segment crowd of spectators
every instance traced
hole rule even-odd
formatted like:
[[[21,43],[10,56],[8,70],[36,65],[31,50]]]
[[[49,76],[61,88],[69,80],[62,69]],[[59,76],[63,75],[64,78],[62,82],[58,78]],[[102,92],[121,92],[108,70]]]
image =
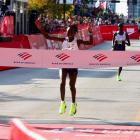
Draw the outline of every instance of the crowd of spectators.
[[[87,23],[91,23],[95,25],[116,25],[121,22],[125,24],[127,24],[131,25],[138,24],[136,25],[140,24],[140,20],[136,21],[131,17],[127,18],[123,15],[119,15],[115,13],[109,12],[101,12],[103,13],[99,13],[98,16],[94,17],[96,16],[82,16],[76,15],[68,17],[66,17],[65,21],[64,19],[60,19],[49,17],[45,14],[41,14],[39,17],[46,31],[46,32],[50,32],[59,31],[65,29],[71,24],[75,23],[78,24]]]
[[[115,13],[110,12],[108,13],[104,12],[106,13],[102,13],[101,16],[100,14],[98,19],[97,17],[97,21],[96,19],[98,25],[113,25],[117,24],[121,22],[125,24],[129,24],[132,25],[137,24],[137,21],[133,18],[131,16],[129,17],[124,16],[123,14],[119,15]]]
[[[74,16],[68,17],[67,16],[65,20],[63,19],[52,18],[47,16],[48,15],[43,14],[38,17],[40,21],[41,21],[44,28],[45,28],[46,32],[53,32],[58,31],[62,30],[60,31],[64,30],[72,24],[79,24],[88,23],[92,23],[94,24],[95,22],[93,18],[84,16],[85,17],[78,16]]]
[[[55,17],[55,19],[51,17],[46,16],[48,15],[42,14],[38,17],[46,31],[46,32],[50,32],[57,31],[61,29],[63,28],[61,27],[64,27],[65,23],[64,25],[64,20],[62,19],[56,19]]]

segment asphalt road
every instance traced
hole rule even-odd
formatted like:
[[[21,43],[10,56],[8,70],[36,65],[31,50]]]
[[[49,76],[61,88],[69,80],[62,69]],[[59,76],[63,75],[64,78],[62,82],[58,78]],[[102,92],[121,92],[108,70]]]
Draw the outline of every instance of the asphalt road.
[[[67,79],[66,94],[67,110],[64,115],[59,115],[58,110],[60,101],[59,82],[59,73],[58,69],[37,69],[21,68],[13,69],[5,71],[0,71],[0,120],[3,121],[7,120],[8,121],[12,118],[21,118],[34,121],[60,122],[71,121],[88,122],[90,123],[96,121],[103,123],[106,122],[119,122],[123,123],[128,122],[139,123],[140,119],[140,76],[140,66],[133,66],[129,67],[125,67],[122,72],[122,77],[123,81],[120,82],[116,81],[117,68],[93,69],[79,69],[79,73],[76,85],[77,89],[77,96],[78,112],[74,117],[70,117],[68,114],[71,101],[71,96]],[[107,50],[111,49],[111,42],[105,42],[92,48],[92,50]],[[140,40],[131,40],[132,44],[131,47],[127,47],[128,50],[136,50],[140,51]]]

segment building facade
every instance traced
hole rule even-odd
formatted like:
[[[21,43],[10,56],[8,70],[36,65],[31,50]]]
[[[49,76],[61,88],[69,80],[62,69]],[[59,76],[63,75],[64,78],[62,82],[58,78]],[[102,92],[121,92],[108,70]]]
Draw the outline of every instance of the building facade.
[[[136,18],[140,18],[140,0],[129,0],[127,1],[128,5],[128,17]]]
[[[112,3],[108,0],[106,0],[106,8],[110,9],[113,13],[114,12],[116,11],[116,3]],[[91,2],[87,5],[90,7],[95,7],[95,3],[98,1],[94,0],[91,0]]]
[[[28,5],[28,0],[1,0],[1,16],[5,16],[7,13],[11,13],[14,17],[14,30],[15,34],[28,34],[29,32],[29,20],[28,16],[29,17],[27,5]]]
[[[29,32],[29,22],[28,18],[29,20],[28,14],[28,10],[27,6],[28,4],[28,0],[11,0],[10,4],[12,8],[12,9],[15,13],[15,33],[18,34],[28,34]]]

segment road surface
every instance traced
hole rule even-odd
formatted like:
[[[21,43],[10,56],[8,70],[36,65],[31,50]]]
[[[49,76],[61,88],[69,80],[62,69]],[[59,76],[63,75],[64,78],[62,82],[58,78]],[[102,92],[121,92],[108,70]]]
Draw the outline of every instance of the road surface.
[[[139,123],[140,119],[140,77],[139,79],[140,71],[140,66],[133,66],[129,67],[125,67],[122,72],[122,77],[123,81],[121,82],[116,81],[117,68],[93,69],[79,69],[79,73],[76,85],[77,89],[77,96],[78,112],[74,117],[70,117],[68,114],[71,101],[71,96],[67,79],[66,94],[67,112],[63,115],[58,115],[58,109],[60,101],[59,84],[59,73],[58,69],[43,69],[21,68],[13,69],[5,71],[0,71],[0,118],[1,122],[8,121],[12,118],[21,118],[29,120],[44,121],[50,122],[52,121],[61,122],[70,121],[89,122],[89,123],[98,121],[102,123],[111,121],[118,122],[135,122]],[[94,47],[90,50],[111,50],[111,42],[109,41]],[[140,40],[132,40],[132,44],[131,47],[127,47],[127,50],[136,50],[140,51]]]

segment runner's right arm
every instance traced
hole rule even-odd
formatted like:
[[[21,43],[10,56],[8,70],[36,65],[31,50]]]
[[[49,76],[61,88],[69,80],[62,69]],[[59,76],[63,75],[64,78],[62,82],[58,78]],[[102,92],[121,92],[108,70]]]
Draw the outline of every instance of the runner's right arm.
[[[50,36],[45,30],[39,18],[35,21],[35,24],[40,31],[45,37],[47,39],[59,41],[62,41],[63,42],[65,38],[61,38]]]
[[[115,42],[115,37],[117,33],[115,33],[113,34],[112,45],[112,50],[114,50]]]

